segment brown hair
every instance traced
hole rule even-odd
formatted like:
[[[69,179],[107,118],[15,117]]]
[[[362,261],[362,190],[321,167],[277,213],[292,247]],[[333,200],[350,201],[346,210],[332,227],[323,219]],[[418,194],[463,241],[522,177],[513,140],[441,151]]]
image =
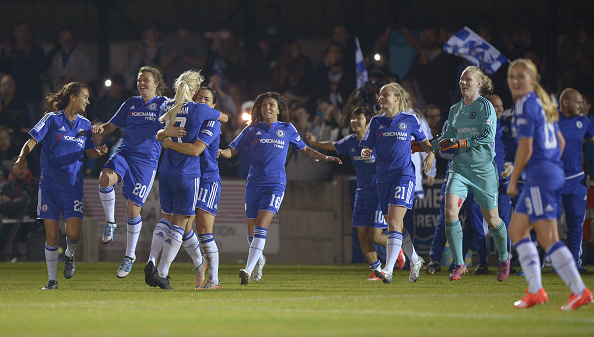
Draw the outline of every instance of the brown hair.
[[[49,112],[59,111],[64,109],[69,105],[71,95],[78,96],[83,89],[89,89],[85,84],[78,82],[70,82],[62,87],[61,90],[56,93],[51,93],[46,96],[45,101],[46,106],[47,110],[46,113]]]
[[[167,89],[165,83],[164,79],[160,72],[155,68],[147,66],[144,66],[139,69],[138,74],[139,75],[142,73],[146,72],[151,73],[154,80],[157,84],[156,90],[156,94],[159,96],[163,96]]]
[[[279,113],[278,121],[288,122],[290,121],[287,103],[284,98],[280,93],[274,92],[267,92],[259,95],[256,99],[253,106],[251,113],[251,123],[259,122],[263,120],[261,113],[261,107],[262,103],[265,98],[271,98],[275,99],[278,105]]]

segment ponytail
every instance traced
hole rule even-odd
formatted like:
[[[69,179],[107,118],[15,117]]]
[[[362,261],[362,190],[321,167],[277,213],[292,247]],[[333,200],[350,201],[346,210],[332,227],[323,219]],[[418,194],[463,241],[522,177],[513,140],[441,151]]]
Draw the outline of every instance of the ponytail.
[[[537,69],[533,62],[529,59],[521,58],[522,59],[517,59],[512,62],[511,63],[508,69],[508,77],[510,73],[512,68],[517,66],[521,66],[528,75],[531,78],[535,79],[534,90],[540,100],[546,116],[548,122],[557,122],[559,119],[559,114],[557,110],[558,106],[556,100],[546,93],[546,92],[539,83],[540,79]]]
[[[174,85],[175,91],[175,95],[174,99],[168,102],[173,102],[173,106],[158,120],[166,122],[167,127],[175,123],[175,118],[185,103],[192,102],[193,96],[204,80],[199,71],[198,72],[189,70],[183,73],[177,78]]]
[[[45,101],[46,109],[46,113],[50,112],[59,111],[64,109],[69,105],[71,95],[78,96],[83,89],[88,89],[86,85],[82,83],[78,82],[70,82],[62,87],[57,93],[50,93],[46,96]]]

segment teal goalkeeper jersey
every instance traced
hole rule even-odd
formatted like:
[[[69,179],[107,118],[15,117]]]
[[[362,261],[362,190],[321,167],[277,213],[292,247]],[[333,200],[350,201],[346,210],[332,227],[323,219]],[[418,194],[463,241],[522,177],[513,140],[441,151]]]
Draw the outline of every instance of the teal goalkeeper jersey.
[[[495,154],[494,145],[497,121],[496,113],[492,104],[485,97],[480,96],[471,104],[466,106],[463,100],[452,106],[450,110],[448,119],[449,123],[446,130],[442,136],[437,139],[432,141],[433,149],[439,150],[438,142],[445,138],[454,138],[458,140],[465,139],[467,142],[467,147],[462,149],[456,149],[454,156],[450,165],[450,170],[459,173],[464,173],[479,172],[493,165]]]

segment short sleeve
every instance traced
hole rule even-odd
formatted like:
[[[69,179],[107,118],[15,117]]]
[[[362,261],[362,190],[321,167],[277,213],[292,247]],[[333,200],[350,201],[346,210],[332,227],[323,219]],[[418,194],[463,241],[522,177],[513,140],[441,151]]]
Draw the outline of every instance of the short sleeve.
[[[221,129],[220,123],[216,121],[210,120],[206,120],[208,121],[203,122],[198,135],[198,139],[204,143],[208,146],[220,135]]]
[[[49,114],[44,115],[40,120],[29,132],[29,133],[38,143],[42,141],[45,137],[49,129],[51,122],[51,118],[52,114],[47,113]]]

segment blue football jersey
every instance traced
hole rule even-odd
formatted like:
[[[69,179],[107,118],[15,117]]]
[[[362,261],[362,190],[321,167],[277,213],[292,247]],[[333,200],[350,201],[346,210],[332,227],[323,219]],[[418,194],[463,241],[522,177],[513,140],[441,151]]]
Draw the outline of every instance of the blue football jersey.
[[[411,158],[411,141],[413,136],[419,142],[425,141],[426,137],[421,128],[419,121],[416,116],[401,112],[392,118],[388,117],[383,114],[372,118],[366,131],[360,143],[360,146],[374,149],[376,154],[377,170],[377,183],[385,183],[397,181],[403,176],[415,180],[415,173]]]
[[[244,128],[240,134],[231,142],[230,147],[240,152],[249,146],[250,153],[250,167],[247,178],[246,186],[266,186],[280,184],[286,184],[286,179],[285,166],[289,145],[294,144],[298,150],[304,149],[306,145],[302,140],[294,126],[288,122],[275,122],[269,127],[267,123],[263,122],[255,123]]]
[[[213,120],[208,120],[202,123],[198,138],[208,146],[200,156],[201,183],[216,181],[220,178],[217,158],[220,141],[221,130],[221,126],[220,122]]]
[[[161,151],[161,142],[156,140],[156,134],[161,128],[161,124],[158,119],[160,116],[160,107],[167,99],[166,97],[156,96],[150,100],[146,104],[141,96],[135,96],[126,100],[110,120],[110,122],[119,128],[125,127],[125,131],[123,135],[121,144],[117,150],[124,156],[130,155],[136,157],[150,159],[158,161]]]
[[[184,128],[187,134],[180,138],[172,138],[172,140],[182,143],[194,143],[198,138],[203,123],[207,120],[217,120],[220,115],[220,111],[210,108],[207,104],[190,102],[182,106],[175,119],[175,125]],[[166,149],[160,165],[160,174],[179,176],[185,178],[191,178],[200,177],[200,156],[189,156],[171,149]],[[167,102],[162,105],[161,110],[163,115],[173,107],[173,102]]]
[[[562,160],[566,178],[573,177],[577,175],[581,176],[583,174],[582,163],[582,150],[583,140],[594,137],[594,128],[588,119],[583,115],[572,118],[567,118],[561,114],[560,115],[558,125],[566,141],[566,144],[561,159]]]
[[[561,160],[561,152],[557,137],[557,133],[559,130],[557,123],[553,123],[547,122],[546,116],[540,100],[533,91],[516,102],[514,111],[513,132],[514,136],[518,139],[523,138],[533,138],[533,148],[532,155],[527,165],[522,173],[522,180],[529,182],[531,181],[542,182],[544,186],[558,186],[560,181],[561,187],[564,179],[563,166]]]
[[[500,181],[506,181],[510,178],[502,178],[501,175],[504,170],[504,166],[505,162],[514,162],[515,150],[514,142],[511,132],[511,118],[503,117],[497,120],[497,126],[495,136],[495,162],[497,166],[498,173]]]
[[[376,160],[375,149],[368,158],[362,158],[361,153],[362,148],[359,144],[356,134],[352,134],[334,143],[337,153],[344,155],[349,155],[357,178],[357,188],[363,190],[376,188]]]
[[[63,111],[46,113],[41,120],[28,132],[38,143],[42,142],[42,147],[40,163],[41,169],[40,185],[44,188],[67,192],[82,192],[83,188],[83,170],[82,170],[84,151],[94,148],[90,121],[81,115],[77,115],[76,119],[71,123]]]

